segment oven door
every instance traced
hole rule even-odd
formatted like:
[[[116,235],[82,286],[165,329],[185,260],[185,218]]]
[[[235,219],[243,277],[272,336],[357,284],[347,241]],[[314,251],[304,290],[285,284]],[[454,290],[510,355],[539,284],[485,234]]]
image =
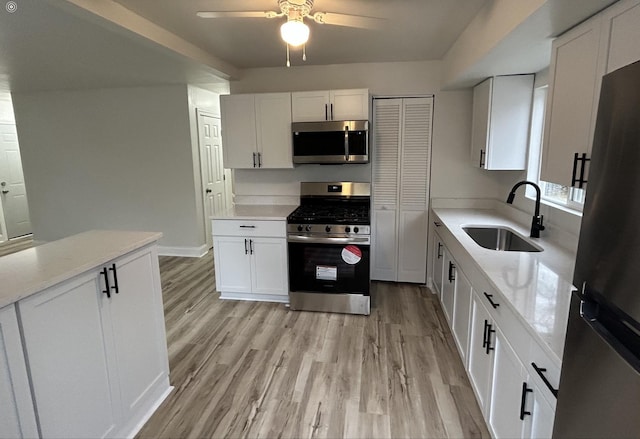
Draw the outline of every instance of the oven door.
[[[314,292],[332,294],[359,294],[368,296],[370,287],[370,241],[368,237],[354,238],[323,237],[319,238],[295,235],[288,237],[289,275],[289,286],[291,292]]]

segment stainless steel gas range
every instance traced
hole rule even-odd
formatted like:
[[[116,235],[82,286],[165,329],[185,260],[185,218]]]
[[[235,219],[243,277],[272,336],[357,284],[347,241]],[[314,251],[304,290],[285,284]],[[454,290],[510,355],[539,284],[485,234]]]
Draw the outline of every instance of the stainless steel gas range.
[[[371,306],[370,295],[370,184],[355,182],[302,182],[301,187],[301,205],[287,217],[287,231],[289,262],[290,307],[295,310],[305,310],[369,315]]]

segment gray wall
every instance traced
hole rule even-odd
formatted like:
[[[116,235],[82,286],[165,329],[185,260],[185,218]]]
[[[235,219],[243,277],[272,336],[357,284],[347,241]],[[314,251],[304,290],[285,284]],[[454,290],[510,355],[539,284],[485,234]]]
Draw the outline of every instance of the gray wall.
[[[13,98],[35,240],[50,241],[91,229],[119,229],[161,231],[164,235],[160,244],[167,247],[189,248],[202,246],[205,242],[201,203],[198,199],[195,185],[200,177],[194,174],[194,149],[190,130],[188,89],[186,85],[173,86],[31,93],[15,93]]]

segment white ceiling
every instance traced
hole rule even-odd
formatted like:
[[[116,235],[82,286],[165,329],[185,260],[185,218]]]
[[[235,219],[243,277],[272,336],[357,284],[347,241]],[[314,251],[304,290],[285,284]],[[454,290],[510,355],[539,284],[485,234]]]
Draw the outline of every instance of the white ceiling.
[[[196,16],[198,10],[277,10],[277,0],[13,0],[18,8],[10,14],[0,2],[0,91],[30,91],[171,84],[207,84],[209,88],[225,87],[226,79],[240,76],[243,68],[285,66],[285,47],[279,36],[280,19],[203,19]],[[515,2],[543,4],[528,20],[515,28],[481,59],[457,74],[460,78],[454,87],[468,86],[478,79],[495,74],[530,72],[548,62],[551,38],[608,5],[612,0],[316,0],[313,11],[335,12],[385,18],[380,29],[368,30],[310,23],[311,34],[307,49],[307,65],[320,65],[367,62],[441,60],[453,46],[470,23],[476,28],[484,26],[482,19],[493,8],[513,6]],[[293,53],[292,65],[303,65],[298,53]],[[472,35],[466,46],[479,54]]]
[[[430,60],[442,59],[464,28],[486,2],[481,0],[315,0],[312,12],[330,12],[384,18],[379,29],[362,29],[307,22],[311,30],[307,48],[307,65],[318,65],[371,62]],[[197,11],[279,11],[277,0],[114,0],[127,8],[240,68],[284,66],[286,54],[285,45],[279,34],[279,28],[285,18],[227,18],[205,19],[196,16]],[[303,65],[299,52],[291,60],[293,65]]]

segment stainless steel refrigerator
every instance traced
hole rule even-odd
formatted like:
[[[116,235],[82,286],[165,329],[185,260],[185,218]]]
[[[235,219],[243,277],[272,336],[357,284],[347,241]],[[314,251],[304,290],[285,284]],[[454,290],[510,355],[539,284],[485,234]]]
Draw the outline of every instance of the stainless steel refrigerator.
[[[592,154],[589,166],[587,190],[573,281],[577,289],[572,298],[559,389],[553,437],[640,438],[640,61],[604,75],[598,109]]]

